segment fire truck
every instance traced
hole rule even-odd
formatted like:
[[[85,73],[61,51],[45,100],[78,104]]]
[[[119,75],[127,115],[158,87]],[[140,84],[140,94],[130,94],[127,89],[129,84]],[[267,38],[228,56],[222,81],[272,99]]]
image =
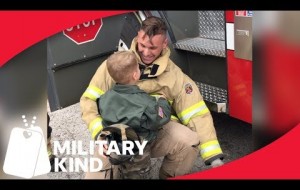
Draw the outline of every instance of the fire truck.
[[[171,51],[171,59],[191,78],[195,81],[207,105],[211,111],[224,113],[248,123],[252,123],[252,11],[247,10],[235,11],[202,11],[134,11],[88,21],[69,28],[47,39],[48,99],[51,111],[61,109],[78,102],[81,96],[99,65],[113,52],[130,48],[132,39],[137,35],[141,22],[146,18],[153,15],[161,18],[166,22],[168,29],[168,45]]]

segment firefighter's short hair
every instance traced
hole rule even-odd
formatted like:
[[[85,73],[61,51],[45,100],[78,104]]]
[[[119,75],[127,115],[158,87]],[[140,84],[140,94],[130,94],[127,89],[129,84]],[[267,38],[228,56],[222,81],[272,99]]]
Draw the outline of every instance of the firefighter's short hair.
[[[107,68],[110,75],[116,83],[122,84],[126,84],[130,82],[131,78],[130,78],[135,70],[137,69],[138,65],[138,60],[134,52],[127,50],[129,51],[120,51],[116,52],[110,56],[107,60]]]

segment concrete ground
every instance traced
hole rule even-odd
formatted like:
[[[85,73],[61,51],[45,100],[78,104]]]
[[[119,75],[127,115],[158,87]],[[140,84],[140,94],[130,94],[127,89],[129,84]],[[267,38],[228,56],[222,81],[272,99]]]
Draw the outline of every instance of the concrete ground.
[[[212,112],[216,129],[221,146],[225,155],[224,163],[227,163],[242,157],[252,152],[252,130],[251,125],[242,121],[233,118],[225,114],[216,113]],[[82,121],[79,103],[53,112],[49,112],[50,120],[50,126],[53,128],[51,141],[53,146],[53,141],[59,141],[61,145],[65,140],[70,141],[74,140],[83,142],[83,150],[88,150],[90,138],[90,134],[84,122]],[[52,172],[48,174],[48,178],[53,179],[83,179],[85,174],[82,171],[78,172],[70,172],[68,158],[66,161],[66,167],[69,172]],[[158,172],[163,158],[161,158],[151,160],[152,169],[149,176],[150,179],[158,179]],[[204,165],[204,162],[198,157],[192,170],[192,173],[209,169],[210,167]],[[74,157],[81,158],[85,158],[88,156],[76,155],[69,155],[63,154],[58,157],[65,158]]]

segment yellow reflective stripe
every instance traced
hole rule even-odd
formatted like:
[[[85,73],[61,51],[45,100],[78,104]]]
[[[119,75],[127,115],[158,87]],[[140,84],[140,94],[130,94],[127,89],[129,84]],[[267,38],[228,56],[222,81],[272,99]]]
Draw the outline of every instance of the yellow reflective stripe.
[[[214,140],[210,141],[200,145],[199,146],[201,150],[206,148],[212,145],[219,145],[219,144],[218,140]]]
[[[199,146],[200,150],[201,150],[200,152],[201,156],[204,160],[209,158],[215,155],[223,153],[222,152],[222,151],[220,147],[219,142],[216,140],[212,140],[214,141],[210,141]]]
[[[151,93],[150,96],[161,96],[159,94],[155,93]]]
[[[94,86],[91,85],[89,86],[88,87],[84,93],[83,96],[87,97],[93,100],[93,101],[97,101],[95,100],[97,99],[103,94],[105,93],[100,89]]]
[[[83,95],[83,96],[88,98],[94,101],[96,101],[97,97],[94,96],[87,91],[89,90],[86,90]]]
[[[156,102],[160,96],[157,94],[151,94],[149,95],[156,98]]]
[[[87,88],[89,88],[101,95],[104,94],[104,91],[103,91],[97,87],[92,85],[88,85],[90,86]]]
[[[177,120],[178,121],[179,120],[176,116],[172,115],[171,116],[171,120]]]
[[[178,114],[179,119],[181,120],[184,125],[188,124],[191,118],[197,116],[205,114],[209,112],[208,108],[206,106],[204,101],[203,100],[198,103],[190,107]]]
[[[97,134],[102,131],[103,127],[102,125],[100,126],[93,131],[92,135],[92,139],[94,139],[97,140],[95,139]]]
[[[95,119],[89,124],[89,130],[92,135],[93,140],[97,134],[103,129],[102,123],[102,119],[103,118],[99,117]]]
[[[46,151],[48,152],[48,156],[49,158],[52,154],[52,151],[50,150]]]
[[[208,152],[206,152],[203,154],[201,154],[201,157],[205,160],[215,155],[221,154],[222,152],[221,148],[217,148],[219,149],[215,149]]]

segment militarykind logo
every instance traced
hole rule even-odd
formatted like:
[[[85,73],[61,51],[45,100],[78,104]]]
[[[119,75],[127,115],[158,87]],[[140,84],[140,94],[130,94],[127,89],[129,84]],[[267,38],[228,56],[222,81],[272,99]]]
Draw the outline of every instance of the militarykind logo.
[[[54,161],[55,167],[54,171],[57,172],[61,170],[63,172],[78,172],[82,171],[87,172],[98,172],[102,169],[103,165],[102,161],[101,161],[100,157],[105,158],[113,153],[120,156],[125,155],[135,155],[133,149],[135,144],[138,149],[138,154],[143,156],[144,149],[148,141],[144,141],[141,143],[138,141],[128,141],[126,140],[122,141],[121,148],[118,145],[116,141],[112,141],[108,144],[107,140],[99,140],[95,141],[89,141],[89,151],[84,150],[82,141],[66,141],[62,144],[58,141],[54,141],[54,155],[58,156]],[[63,154],[69,157],[68,158],[64,157],[65,158],[57,158]],[[66,168],[64,164],[68,159],[68,168]],[[88,156],[84,158],[76,157],[79,156]]]
[[[31,178],[35,176],[46,174],[50,172],[51,168],[43,133],[41,128],[37,126],[34,126],[36,118],[34,115],[32,122],[29,128],[28,124],[24,114],[22,117],[25,127],[17,127],[13,128],[11,132],[6,154],[3,169],[5,173],[15,176],[25,178]]]
[[[36,118],[34,115],[30,128],[24,114],[22,117],[25,127],[16,127],[12,129],[10,136],[4,163],[3,170],[7,174],[23,178],[31,178],[35,176],[46,174],[50,172],[51,168],[44,136],[41,128],[37,126],[34,126]],[[89,141],[89,151],[84,151],[82,141],[65,141],[61,145],[59,141],[53,141],[54,145],[54,155],[65,155],[69,158],[60,158],[56,157],[54,160],[54,172],[78,172],[82,171],[87,172],[98,172],[102,169],[103,165],[100,157],[107,157],[113,153],[117,155],[135,155],[133,148],[137,147],[139,155],[143,155],[144,149],[148,141],[138,142],[140,141],[128,141],[126,140],[122,141],[121,148],[116,141],[112,141],[109,143],[105,140]],[[88,156],[84,158],[80,158],[77,156]],[[68,159],[68,168],[65,163]]]

